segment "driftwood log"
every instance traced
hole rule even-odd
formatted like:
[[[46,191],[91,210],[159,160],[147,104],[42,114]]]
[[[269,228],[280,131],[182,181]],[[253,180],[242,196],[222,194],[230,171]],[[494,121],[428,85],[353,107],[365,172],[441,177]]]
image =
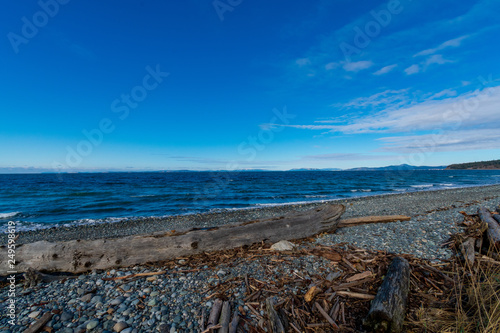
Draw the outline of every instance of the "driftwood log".
[[[236,309],[233,315],[233,318],[230,324],[229,329],[229,333],[236,333],[237,331],[238,326],[239,322],[239,313],[237,309]]]
[[[270,297],[266,299],[266,312],[269,322],[271,330],[272,333],[285,333],[284,325],[283,324],[279,316],[274,307],[274,297]]]
[[[219,323],[221,327],[218,331],[218,333],[228,333],[229,331],[229,326],[231,318],[231,309],[229,301],[224,301],[221,312]]]
[[[25,333],[34,333],[38,332],[45,326],[47,322],[49,322],[53,315],[51,312],[46,312],[43,316],[32,325],[22,332]]]
[[[214,303],[210,313],[207,325],[207,328],[213,327],[217,325],[219,321],[220,314],[223,306],[223,301],[219,299],[217,299]]]
[[[472,267],[475,261],[475,239],[471,237],[468,237],[460,246],[461,251],[465,259],[466,263],[468,263]]]
[[[341,219],[338,226],[339,228],[344,227],[354,226],[373,223],[385,223],[401,221],[408,221],[412,219],[408,216],[400,215],[389,215],[387,216],[372,216],[353,218],[345,219]]]
[[[497,222],[498,223],[500,223],[500,215],[496,214],[494,214],[493,217]]]
[[[37,284],[41,282],[48,283],[55,281],[63,280],[71,278],[76,278],[76,276],[51,275],[42,273],[29,268],[25,274],[24,272],[25,286],[26,287],[33,287],[37,285]]]
[[[490,212],[484,207],[480,207],[479,209],[478,207],[478,213],[481,220],[482,221],[488,225],[487,234],[488,238],[490,242],[490,246],[497,247],[495,248],[500,249],[500,226],[497,221],[493,218]]]
[[[405,315],[409,289],[410,277],[410,267],[408,261],[401,257],[395,257],[392,262],[374,300],[372,301],[370,310],[363,324],[374,332],[380,333],[384,332],[397,333],[401,332]]]
[[[208,251],[223,250],[265,241],[274,242],[309,237],[322,232],[332,232],[336,230],[340,217],[345,212],[345,206],[337,204],[324,204],[308,211],[291,213],[280,217],[206,229],[192,229],[182,232],[164,232],[147,235],[130,236],[118,238],[89,240],[76,240],[57,242],[40,241],[33,243],[18,245],[16,249],[16,271],[25,272],[30,268],[40,271],[58,271],[78,273],[96,269],[108,269],[114,267],[124,267],[151,262],[156,262]],[[7,267],[7,249],[5,245],[0,247],[0,266]]]

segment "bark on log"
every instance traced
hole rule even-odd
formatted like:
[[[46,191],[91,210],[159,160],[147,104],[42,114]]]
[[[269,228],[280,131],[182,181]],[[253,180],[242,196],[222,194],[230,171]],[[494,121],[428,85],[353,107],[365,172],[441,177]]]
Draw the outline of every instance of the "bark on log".
[[[156,262],[208,251],[223,250],[265,241],[274,242],[309,237],[322,232],[331,232],[336,230],[340,217],[345,212],[345,206],[337,204],[324,204],[308,211],[291,213],[281,217],[270,219],[253,221],[240,224],[217,227],[206,230],[194,229],[178,233],[164,232],[147,235],[142,235],[108,239],[84,240],[75,240],[60,242],[53,242],[41,241],[33,243],[18,245],[16,249],[16,271],[25,272],[29,268],[46,271],[58,271],[78,273],[96,269],[107,269],[115,267],[124,267],[151,262]],[[7,267],[7,246],[0,246],[0,266]]]
[[[478,213],[481,220],[488,225],[487,233],[489,241],[490,241],[490,245],[495,247],[500,250],[500,227],[496,220],[492,218],[491,214],[485,207],[481,207],[479,208],[478,209]]]
[[[274,302],[273,297],[271,297],[266,299],[266,311],[269,321],[272,333],[285,333],[285,330],[280,318],[279,317],[275,309],[274,308]]]
[[[220,317],[219,323],[221,327],[218,331],[218,333],[228,333],[229,329],[229,325],[231,318],[231,309],[230,304],[228,301],[224,301]]]
[[[345,219],[341,219],[338,226],[339,228],[344,227],[354,226],[373,223],[384,223],[402,221],[408,221],[412,218],[407,216],[401,215],[389,215],[387,216],[370,216],[354,218]]]
[[[493,214],[493,218],[498,222],[496,223],[500,223],[500,215],[496,214],[494,216]]]
[[[364,325],[375,332],[386,332],[397,333],[401,332],[405,315],[409,288],[410,276],[410,267],[407,260],[400,257],[395,257],[388,269],[387,273],[381,286],[375,298],[372,302],[368,315],[364,321]]]

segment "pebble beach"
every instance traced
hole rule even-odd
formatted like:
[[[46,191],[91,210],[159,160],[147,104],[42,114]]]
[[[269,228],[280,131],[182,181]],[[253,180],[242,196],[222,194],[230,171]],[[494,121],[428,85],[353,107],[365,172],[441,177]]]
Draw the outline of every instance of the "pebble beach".
[[[273,285],[283,276],[311,277],[318,274],[326,276],[337,273],[339,268],[326,259],[311,255],[295,256],[279,255],[280,266],[273,266],[276,256],[270,251],[268,256],[259,256],[250,260],[235,257],[229,261],[199,263],[193,267],[188,260],[180,258],[167,267],[140,266],[102,271],[94,271],[61,281],[40,284],[30,288],[24,288],[19,280],[16,289],[16,325],[10,325],[7,310],[8,288],[4,287],[0,292],[1,312],[0,333],[22,332],[48,312],[55,314],[46,325],[49,332],[199,332],[199,318],[210,310],[213,300],[210,296],[214,286],[244,276]],[[451,255],[451,251],[443,245],[451,236],[462,229],[457,224],[462,221],[462,210],[472,215],[480,205],[494,211],[500,202],[500,185],[485,186],[363,197],[333,201],[346,205],[346,211],[342,218],[360,217],[374,215],[405,215],[412,217],[410,221],[355,226],[338,229],[335,233],[318,236],[314,241],[298,244],[298,248],[344,244],[371,251],[406,254],[433,261],[447,260]],[[183,230],[195,227],[200,228],[255,220],[283,215],[289,212],[308,210],[321,203],[315,203],[272,206],[256,209],[229,210],[213,213],[132,220],[113,223],[47,229],[19,233],[18,244],[34,242],[39,240],[56,241],[83,239],[109,238],[171,230]],[[244,300],[247,287],[242,283],[228,290],[233,307],[241,306],[244,311],[249,311]],[[109,278],[155,272],[162,274],[139,278],[110,280]],[[2,235],[1,243],[6,244],[6,235]],[[301,290],[289,290],[293,293]]]

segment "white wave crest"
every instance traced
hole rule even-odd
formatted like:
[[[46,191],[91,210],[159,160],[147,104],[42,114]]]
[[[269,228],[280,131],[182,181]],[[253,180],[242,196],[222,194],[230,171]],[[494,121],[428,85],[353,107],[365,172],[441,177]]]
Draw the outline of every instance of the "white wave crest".
[[[5,219],[19,215],[22,212],[11,212],[7,213],[0,213],[0,219]]]

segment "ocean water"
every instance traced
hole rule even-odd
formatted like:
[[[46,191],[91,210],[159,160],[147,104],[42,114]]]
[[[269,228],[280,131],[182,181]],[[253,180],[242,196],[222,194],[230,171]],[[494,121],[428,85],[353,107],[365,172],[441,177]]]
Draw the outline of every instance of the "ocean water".
[[[5,232],[8,221],[17,221],[17,230],[26,230],[73,224],[111,223],[130,218],[187,214],[229,209],[242,209],[260,206],[339,199],[362,196],[496,184],[500,184],[500,170],[441,170],[437,171],[311,171],[259,172],[186,172],[63,174],[0,174],[0,231]]]

